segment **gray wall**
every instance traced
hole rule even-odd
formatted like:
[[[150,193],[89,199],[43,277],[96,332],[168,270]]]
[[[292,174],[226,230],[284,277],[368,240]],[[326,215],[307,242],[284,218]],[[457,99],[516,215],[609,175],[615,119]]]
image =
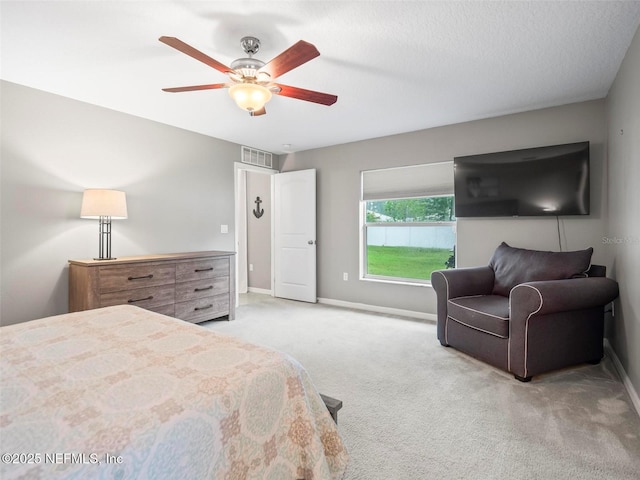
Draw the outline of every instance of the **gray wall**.
[[[290,154],[280,159],[282,172],[316,167],[318,175],[318,297],[430,313],[436,312],[434,291],[429,287],[400,285],[359,280],[359,212],[360,174],[361,170],[453,160],[454,156],[583,141],[591,141],[591,216],[562,219],[563,248],[571,250],[594,246],[593,262],[609,265],[610,257],[601,240],[605,229],[605,157],[607,132],[604,99],[471,122]],[[516,247],[551,250],[558,250],[556,218],[462,219],[458,221],[458,266],[486,265],[492,253],[502,240]],[[349,272],[349,281],[342,281],[343,272]]]
[[[1,279],[1,323],[5,325],[67,312],[68,276],[67,260],[73,258],[90,258],[98,254],[97,221],[78,218],[84,188],[110,188],[124,190],[127,195],[129,219],[113,222],[113,255],[118,256],[203,250],[234,250],[234,197],[233,162],[239,160],[240,149],[238,145],[6,82],[1,83],[1,230],[0,253]],[[220,224],[229,225],[229,234],[220,234]]]
[[[271,291],[271,223],[272,219],[271,190],[271,175],[248,170],[247,176],[247,268],[253,264],[253,271],[248,270],[248,287]],[[258,219],[252,212],[256,207],[255,201],[257,196],[262,200],[261,207],[264,211],[263,215]]]
[[[615,316],[607,334],[636,392],[640,391],[640,225],[638,209],[640,205],[640,29],[636,34],[610,91],[607,104],[609,139],[609,205],[609,222],[603,242],[613,259],[612,276],[618,280],[620,287],[620,297],[615,303]]]

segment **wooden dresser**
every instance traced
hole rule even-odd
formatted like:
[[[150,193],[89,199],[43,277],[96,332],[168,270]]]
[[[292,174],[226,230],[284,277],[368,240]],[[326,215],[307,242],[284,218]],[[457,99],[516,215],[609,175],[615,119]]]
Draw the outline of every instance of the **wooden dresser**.
[[[196,323],[224,316],[231,320],[235,318],[235,253],[219,251],[197,252],[123,257],[113,260],[69,260],[69,311],[73,312],[121,304],[130,304],[187,321]]]

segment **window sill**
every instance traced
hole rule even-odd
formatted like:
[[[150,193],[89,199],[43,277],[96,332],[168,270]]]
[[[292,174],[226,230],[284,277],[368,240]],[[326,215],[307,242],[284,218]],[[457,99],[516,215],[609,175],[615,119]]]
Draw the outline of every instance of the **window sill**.
[[[359,280],[368,282],[392,284],[409,286],[426,287],[432,288],[430,281],[423,281],[408,279],[395,279],[379,277],[361,276]]]

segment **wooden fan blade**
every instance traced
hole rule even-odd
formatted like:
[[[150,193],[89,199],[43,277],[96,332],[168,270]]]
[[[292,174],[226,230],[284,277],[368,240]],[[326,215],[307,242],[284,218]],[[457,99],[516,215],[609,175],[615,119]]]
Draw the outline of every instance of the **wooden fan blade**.
[[[161,36],[158,40],[176,49],[181,52],[186,54],[199,61],[221,72],[226,74],[233,71],[230,68],[191,46],[174,37]]]
[[[259,72],[266,72],[274,79],[320,55],[315,46],[307,42],[301,40],[275,57],[259,70]]]
[[[257,116],[266,114],[266,110],[264,106],[262,109],[251,112],[250,113],[251,116]]]
[[[338,97],[335,95],[289,86],[280,84],[273,84],[281,89],[279,92],[273,92],[278,95],[285,96],[329,106],[333,104],[337,101]]]
[[[173,93],[191,91],[215,89],[226,88],[231,84],[221,83],[216,84],[212,84],[189,86],[181,87],[165,88],[161,89],[164,91]]]

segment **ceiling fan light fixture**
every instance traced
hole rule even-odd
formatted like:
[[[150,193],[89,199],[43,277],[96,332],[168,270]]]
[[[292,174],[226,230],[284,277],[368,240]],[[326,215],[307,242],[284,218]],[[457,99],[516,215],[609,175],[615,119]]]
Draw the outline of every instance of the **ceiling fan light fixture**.
[[[266,113],[265,104],[271,99],[272,95],[278,95],[329,106],[335,104],[338,96],[306,89],[272,83],[274,79],[321,55],[315,46],[302,40],[299,41],[266,63],[252,57],[258,52],[260,41],[255,37],[242,37],[241,44],[248,57],[238,59],[232,62],[230,67],[212,58],[175,37],[162,36],[158,39],[163,43],[226,75],[230,78],[230,83],[221,83],[169,88],[163,88],[164,91],[173,93],[228,88],[230,95],[241,109],[249,112],[251,116],[260,116]]]
[[[271,99],[272,95],[271,91],[263,86],[255,83],[239,83],[229,87],[229,93],[239,107],[244,110],[251,112],[261,110],[267,102]]]

